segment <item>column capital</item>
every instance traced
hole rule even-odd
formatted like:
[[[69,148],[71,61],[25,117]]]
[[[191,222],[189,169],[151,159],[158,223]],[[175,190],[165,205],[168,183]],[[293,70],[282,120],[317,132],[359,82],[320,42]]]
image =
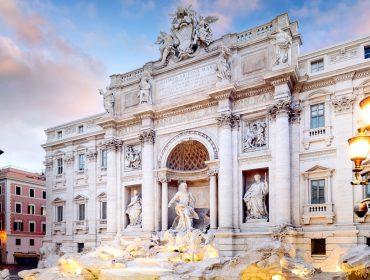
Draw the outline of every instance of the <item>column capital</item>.
[[[68,165],[72,165],[74,161],[75,157],[73,153],[73,152],[66,154],[63,159],[67,166]]]
[[[139,139],[142,144],[147,143],[149,143],[154,144],[155,140],[155,131],[151,129],[145,129],[147,130],[143,130],[139,136]]]
[[[272,118],[274,118],[279,114],[280,114],[284,113],[289,114],[291,110],[291,99],[289,98],[285,98],[287,99],[282,99],[274,102],[268,109],[268,111]]]
[[[334,97],[332,100],[332,104],[336,113],[340,113],[349,112],[352,110],[352,106],[355,100],[355,97],[353,96],[344,96],[340,97]]]
[[[123,141],[119,139],[115,138],[111,138],[106,140],[105,141],[102,146],[108,150],[111,150],[116,151],[122,147]]]
[[[211,170],[210,168],[207,172],[207,175],[210,176],[214,176],[218,174],[219,173],[219,169],[217,168],[212,168]]]
[[[158,177],[158,181],[162,183],[163,185],[163,183],[167,183],[171,181],[168,177],[167,179],[167,176],[163,175],[161,175]]]
[[[97,157],[97,151],[95,150],[88,150],[86,154],[87,159],[92,162],[93,161],[95,161]]]
[[[219,127],[225,126],[229,126],[232,128],[236,127],[239,125],[240,117],[241,116],[230,113],[223,113],[218,117],[217,118],[217,123]]]

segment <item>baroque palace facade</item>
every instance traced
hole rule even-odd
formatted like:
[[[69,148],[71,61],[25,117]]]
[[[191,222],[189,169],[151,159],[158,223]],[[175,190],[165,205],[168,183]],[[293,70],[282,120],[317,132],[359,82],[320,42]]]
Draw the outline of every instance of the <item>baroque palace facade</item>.
[[[243,32],[225,35],[215,41],[212,37],[211,25],[217,18],[200,16],[190,8],[179,8],[172,17],[170,33],[161,32],[158,39],[161,58],[131,72],[112,75],[110,85],[104,90],[100,90],[106,112],[47,129],[47,142],[43,146],[46,152],[47,214],[47,230],[44,242],[57,244],[64,252],[75,252],[113,240],[117,234],[125,238],[148,238],[152,232],[179,228],[184,221],[190,222],[194,228],[215,230],[217,247],[223,255],[234,255],[242,252],[271,235],[280,225],[292,225],[290,241],[304,258],[325,270],[331,270],[339,255],[355,244],[370,243],[370,215],[360,219],[353,214],[353,205],[369,194],[369,189],[353,188],[350,183],[352,176],[347,139],[353,135],[361,119],[357,103],[370,92],[370,37],[360,39],[301,55],[300,51],[301,41],[297,22],[291,22],[287,14],[279,15],[270,22]],[[172,205],[178,198],[178,187],[181,182],[187,182],[179,189],[192,197],[186,211],[180,213]],[[186,212],[186,219],[178,218]]]

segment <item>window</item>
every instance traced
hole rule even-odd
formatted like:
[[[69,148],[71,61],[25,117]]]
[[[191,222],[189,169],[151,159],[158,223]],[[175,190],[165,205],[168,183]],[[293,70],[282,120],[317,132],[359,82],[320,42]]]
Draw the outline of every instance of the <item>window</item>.
[[[18,213],[22,213],[22,204],[20,203],[15,203],[15,212]]]
[[[311,105],[311,125],[310,123],[311,129],[313,129],[319,128],[325,126],[324,106],[324,103],[320,103],[320,104]]]
[[[47,207],[43,206],[41,208],[41,215],[46,216],[46,208]]]
[[[3,230],[3,224],[1,219],[0,222],[0,230]]]
[[[35,197],[35,190],[33,189],[29,189],[29,196],[31,197]]]
[[[85,220],[85,204],[78,204],[78,220]]]
[[[62,131],[58,131],[57,134],[57,138],[60,139],[62,138]]]
[[[46,199],[46,191],[42,191],[42,198],[45,199]]]
[[[107,203],[108,202],[104,201],[102,202],[101,203],[101,209],[100,218],[104,220],[108,219],[107,218]]]
[[[325,203],[325,181],[324,179],[320,179],[318,180],[311,180],[311,204],[318,204]]]
[[[62,174],[63,172],[63,160],[62,158],[58,158],[57,161],[57,174]]]
[[[20,244],[21,246],[21,239],[18,239],[18,237],[15,241],[15,245],[19,246]]]
[[[370,46],[366,46],[365,48],[364,46],[364,57],[365,59],[369,59],[370,57]]]
[[[57,215],[56,219],[57,217],[57,222],[62,222],[63,220],[63,206],[57,206]]]
[[[36,228],[35,222],[31,221],[33,222],[29,222],[29,232],[35,232],[35,228]]]
[[[366,245],[369,246],[370,246],[370,239],[368,236],[366,239]]]
[[[80,134],[84,132],[84,127],[85,126],[82,125],[78,126],[78,133],[80,133]]]
[[[103,168],[107,168],[107,150],[103,149],[105,150],[101,150],[101,167]]]
[[[2,193],[2,186],[0,184],[0,196]]]
[[[17,195],[21,195],[21,186],[16,186],[15,193]]]
[[[16,231],[23,231],[23,222],[21,221],[15,221],[13,224],[13,230]]]
[[[324,239],[311,239],[311,255],[326,255],[326,240]]]
[[[2,213],[2,203],[0,203],[0,213]]]
[[[323,59],[318,59],[320,60],[312,61],[311,64],[311,73],[316,73],[324,70],[324,63]]]
[[[42,223],[42,231],[45,235],[46,231],[46,224],[44,223]]]
[[[78,243],[77,246],[77,252],[80,253],[83,251],[84,247],[84,243]]]
[[[80,171],[84,170],[85,168],[85,155],[83,154],[79,154],[79,167],[78,167]]]
[[[35,213],[35,205],[28,205],[28,214],[30,214],[34,215]]]
[[[35,242],[34,243],[34,239],[30,239],[29,242],[29,246],[34,246]]]

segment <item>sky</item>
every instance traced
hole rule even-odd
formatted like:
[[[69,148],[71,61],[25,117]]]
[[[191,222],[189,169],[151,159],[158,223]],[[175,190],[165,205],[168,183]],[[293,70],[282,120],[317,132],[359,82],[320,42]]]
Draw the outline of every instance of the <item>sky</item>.
[[[40,145],[46,141],[44,130],[49,127],[98,113],[103,111],[102,101],[97,88],[104,88],[109,82],[109,75],[129,71],[142,66],[146,62],[159,59],[158,46],[154,44],[160,31],[169,31],[170,23],[168,14],[174,11],[178,5],[186,5],[191,4],[196,11],[204,15],[214,15],[220,18],[213,26],[214,36],[216,39],[226,33],[240,32],[270,21],[279,14],[287,12],[292,20],[298,21],[303,43],[300,51],[303,53],[360,37],[370,35],[370,0],[335,1],[331,0],[294,1],[240,0],[197,0],[163,1],[145,0],[141,1],[127,0],[92,1],[82,0],[0,0],[0,149],[6,152],[0,156],[0,166],[11,165],[38,172],[43,169],[44,152]]]

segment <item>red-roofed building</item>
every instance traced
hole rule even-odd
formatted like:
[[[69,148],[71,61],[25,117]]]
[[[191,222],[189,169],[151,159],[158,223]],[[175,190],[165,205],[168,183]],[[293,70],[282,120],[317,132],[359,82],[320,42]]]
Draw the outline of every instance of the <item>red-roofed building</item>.
[[[45,180],[44,176],[37,173],[33,173],[10,167],[0,170],[0,237],[1,243],[0,248],[1,262],[8,264],[33,262],[36,261],[39,255],[39,249],[42,245],[42,240],[46,230],[46,197]]]

